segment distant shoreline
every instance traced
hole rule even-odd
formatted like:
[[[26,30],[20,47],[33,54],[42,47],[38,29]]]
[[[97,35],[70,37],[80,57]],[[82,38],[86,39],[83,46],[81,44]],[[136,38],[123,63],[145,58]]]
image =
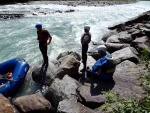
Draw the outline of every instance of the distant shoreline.
[[[61,5],[76,6],[80,6],[78,5],[83,6],[105,6],[110,5],[123,4],[127,4],[136,2],[136,0],[132,0],[130,1],[126,0],[122,1],[113,1],[105,0],[107,1],[103,0],[104,1],[98,0],[91,1],[89,0],[82,0],[78,1],[72,0],[74,1],[30,1],[26,3],[29,4],[56,4]]]
[[[1,5],[4,4],[2,5],[13,4],[21,3],[24,4],[56,4],[61,5],[76,6],[80,6],[78,5],[85,6],[103,6],[112,5],[123,4],[127,4],[137,2],[137,0],[93,0],[95,1],[89,0],[84,0],[76,1],[78,0],[73,0],[67,1],[69,0],[65,1],[52,1],[46,0],[48,1],[44,0],[38,1],[22,0],[22,2],[17,2],[17,0],[14,2],[12,2],[13,0],[9,0],[12,1],[10,2],[0,3]],[[10,1],[8,0],[6,0],[6,1]]]

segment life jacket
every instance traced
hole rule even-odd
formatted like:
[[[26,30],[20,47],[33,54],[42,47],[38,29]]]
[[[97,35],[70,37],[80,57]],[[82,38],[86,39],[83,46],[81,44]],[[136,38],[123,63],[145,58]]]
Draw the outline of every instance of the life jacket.
[[[47,42],[49,34],[50,33],[46,30],[42,30],[41,32],[37,31],[38,39],[40,42]]]
[[[105,73],[114,73],[116,68],[116,63],[114,58],[106,58],[108,61],[108,66],[106,67],[107,66],[102,66],[100,71],[104,72]]]
[[[83,37],[84,40],[84,38],[87,34],[89,38],[86,42],[86,44],[89,44],[91,40],[91,34],[89,33],[85,33]]]

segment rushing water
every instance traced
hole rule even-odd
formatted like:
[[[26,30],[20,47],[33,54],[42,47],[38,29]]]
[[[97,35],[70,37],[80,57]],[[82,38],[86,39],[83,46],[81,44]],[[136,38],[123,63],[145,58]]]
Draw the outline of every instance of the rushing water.
[[[101,41],[102,35],[108,31],[107,27],[117,23],[124,22],[131,18],[136,16],[146,11],[150,10],[150,1],[143,1],[135,3],[120,5],[107,6],[103,7],[97,7],[79,6],[75,7],[62,5],[42,4],[37,4],[23,5],[19,4],[13,5],[6,5],[0,6],[0,11],[7,11],[24,12],[28,12],[28,11],[37,13],[37,10],[42,12],[55,9],[56,10],[67,10],[72,9],[76,12],[66,13],[59,13],[49,14],[45,15],[41,13],[38,13],[38,16],[34,15],[31,15],[31,13],[26,13],[25,18],[15,19],[10,19],[6,20],[2,19],[0,21],[0,62],[2,62],[15,57],[22,57],[32,66],[36,65],[36,63],[42,60],[42,56],[39,50],[38,45],[38,41],[36,40],[37,36],[35,26],[36,23],[42,23],[44,28],[48,30],[53,37],[52,42],[48,47],[48,54],[50,59],[55,59],[61,52],[68,51],[74,51],[79,52],[81,51],[80,38],[83,31],[83,27],[88,24],[91,28],[90,32],[91,32],[93,41]],[[29,87],[28,90],[32,90]]]

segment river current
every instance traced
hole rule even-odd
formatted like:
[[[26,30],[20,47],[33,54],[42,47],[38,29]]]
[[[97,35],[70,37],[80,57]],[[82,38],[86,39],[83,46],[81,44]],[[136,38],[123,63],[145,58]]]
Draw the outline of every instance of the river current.
[[[38,13],[37,15],[33,15],[30,13],[26,13],[24,18],[16,19],[0,19],[0,62],[3,62],[9,59],[17,57],[21,57],[25,59],[31,66],[37,65],[37,62],[40,62],[42,60],[42,56],[39,50],[38,45],[37,36],[35,26],[36,23],[41,23],[45,29],[49,31],[53,39],[51,43],[48,47],[48,53],[49,59],[55,59],[61,52],[68,51],[73,51],[80,52],[81,50],[80,39],[83,32],[83,27],[88,24],[91,28],[90,32],[91,32],[93,41],[101,41],[101,37],[108,31],[108,27],[119,23],[124,22],[146,11],[150,11],[150,1],[140,1],[135,3],[129,4],[117,5],[100,7],[86,6],[77,6],[77,7],[61,5],[47,4],[27,4],[1,5],[0,7],[0,11],[26,12],[31,11],[35,13],[39,10],[42,12],[50,10],[69,10],[71,9],[76,11],[68,13],[50,13],[45,15],[42,13]],[[30,86],[28,86],[27,90],[31,90]]]

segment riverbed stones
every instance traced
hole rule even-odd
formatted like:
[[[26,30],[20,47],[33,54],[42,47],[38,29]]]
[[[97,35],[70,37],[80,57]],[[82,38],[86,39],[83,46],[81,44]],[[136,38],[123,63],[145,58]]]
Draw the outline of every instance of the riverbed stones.
[[[67,52],[60,53],[57,58],[57,60],[61,60],[61,58],[67,56],[68,55],[73,56],[76,60],[80,61],[81,59],[81,55],[79,53],[71,51],[65,51]]]
[[[32,74],[32,78],[33,80],[38,82],[42,82],[42,84],[49,86],[50,86],[56,77],[55,73],[57,68],[53,63],[49,62],[49,64],[48,68],[42,67],[43,66],[33,69]]]
[[[61,59],[61,63],[57,70],[55,74],[57,77],[61,79],[67,74],[72,77],[77,79],[78,77],[78,71],[80,64],[80,62],[73,57],[74,56],[68,55],[66,56]]]
[[[145,91],[143,89],[140,85],[140,83],[137,79],[140,72],[140,71],[142,72],[138,66],[134,63],[128,60],[126,60],[124,61],[118,65],[116,66],[116,70],[113,77],[115,82],[115,85],[113,89],[111,90],[113,91],[120,95],[120,97],[125,98],[129,98],[127,99],[131,98],[137,100],[135,101],[139,101],[143,96]]]
[[[111,54],[113,58],[115,58],[117,62],[117,64],[118,64],[125,60],[129,60],[135,63],[138,63],[139,61],[139,57],[137,56],[138,54],[137,50],[135,48],[131,47],[127,47],[125,48],[124,48],[115,52],[114,52]]]
[[[44,96],[45,96],[45,98],[51,102],[54,109],[56,110],[57,106],[59,102],[65,99],[72,99],[76,101],[78,97],[76,91],[77,88],[81,86],[81,84],[76,80],[67,75],[65,75],[61,81],[59,78],[56,78],[52,84],[49,88],[47,92],[46,92]]]
[[[24,17],[24,14],[16,14],[18,13],[14,14],[13,13],[11,14],[5,14],[7,13],[1,14],[0,12],[0,18],[5,19],[9,19],[20,18]]]
[[[14,113],[14,109],[9,100],[1,94],[0,95],[0,113]]]
[[[51,108],[51,103],[43,97],[41,93],[38,92],[38,93],[30,95],[22,96],[15,99],[14,104],[16,108],[17,108],[20,113],[49,113]]]
[[[80,103],[70,99],[66,99],[64,100],[59,102],[58,109],[58,113],[102,113],[99,109],[99,112],[97,112],[85,106],[84,106]]]

